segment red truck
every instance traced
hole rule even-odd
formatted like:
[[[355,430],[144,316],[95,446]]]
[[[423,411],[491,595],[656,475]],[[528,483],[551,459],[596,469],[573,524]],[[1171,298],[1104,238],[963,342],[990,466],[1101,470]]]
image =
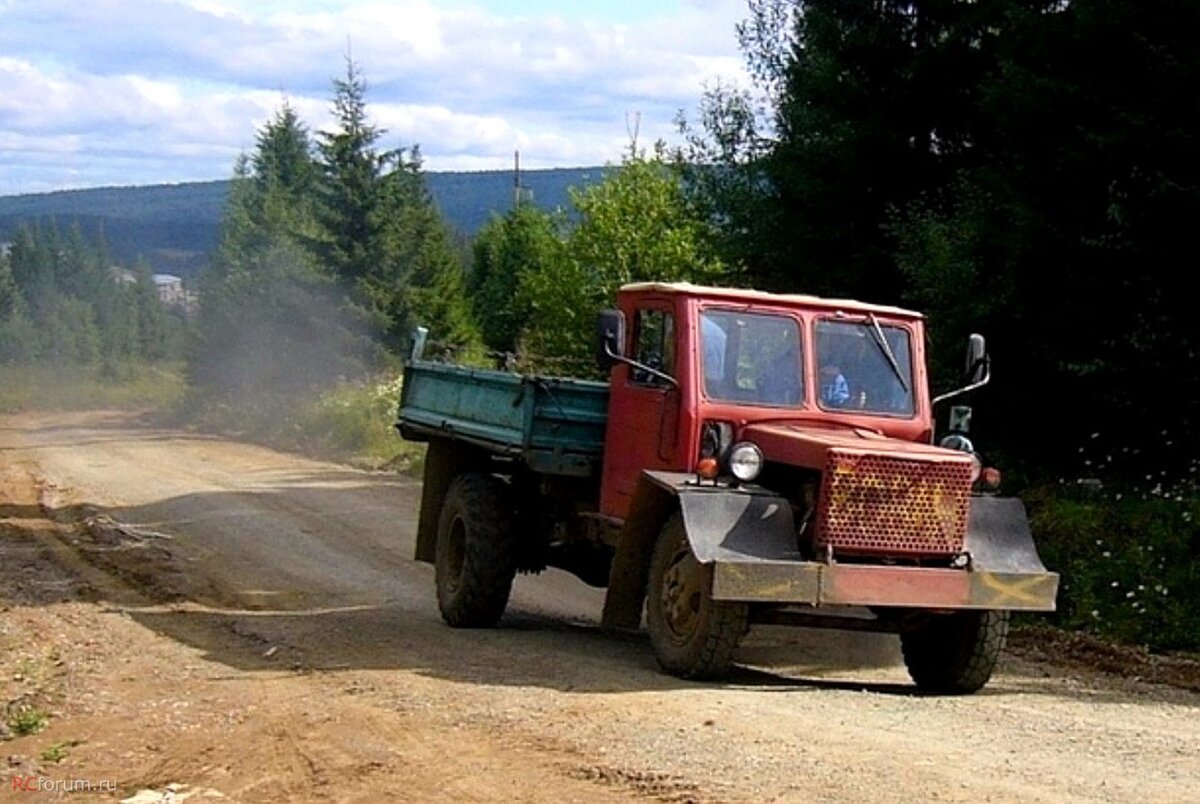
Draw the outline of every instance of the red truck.
[[[1053,611],[1059,579],[1038,557],[1021,501],[996,495],[997,470],[984,467],[966,432],[970,408],[953,407],[950,428],[935,445],[934,405],[984,385],[990,370],[982,336],[970,337],[964,387],[932,399],[926,370],[924,321],[920,313],[853,301],[677,284],[641,283],[620,288],[617,309],[601,313],[597,356],[610,373],[607,383],[475,369],[424,361],[417,346],[406,368],[398,428],[406,438],[429,442],[415,558],[435,563],[438,603],[445,621],[456,627],[494,626],[504,612],[515,573],[560,567],[607,591],[602,623],[620,629],[646,626],[657,661],[669,673],[688,678],[715,678],[728,671],[740,642],[753,622],[897,632],[910,676],[921,689],[945,693],[973,693],[989,680],[1006,636],[1011,611]]]

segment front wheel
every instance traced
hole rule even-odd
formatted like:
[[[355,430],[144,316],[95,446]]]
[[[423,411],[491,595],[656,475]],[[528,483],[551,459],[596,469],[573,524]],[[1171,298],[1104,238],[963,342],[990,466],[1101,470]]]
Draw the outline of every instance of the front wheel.
[[[659,664],[667,672],[680,677],[694,679],[713,679],[725,675],[731,666],[733,654],[748,629],[748,604],[712,600],[712,566],[700,563],[691,551],[681,515],[675,514],[663,527],[657,539],[649,570],[647,601],[647,625],[652,646]]]
[[[919,689],[940,694],[968,694],[978,691],[988,682],[995,668],[1009,629],[1010,612],[995,610],[981,611],[962,611],[945,615],[931,615],[928,621],[911,631],[901,634],[902,653],[910,675]]]
[[[444,620],[453,627],[490,627],[498,621],[506,608],[516,570],[511,504],[507,485],[491,475],[468,474],[457,477],[447,491],[439,518],[436,548],[435,571],[438,605]]]

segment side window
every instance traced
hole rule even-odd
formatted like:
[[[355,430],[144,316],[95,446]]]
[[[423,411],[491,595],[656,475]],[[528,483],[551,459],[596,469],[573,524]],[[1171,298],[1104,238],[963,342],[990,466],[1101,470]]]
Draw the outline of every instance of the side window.
[[[675,339],[673,315],[667,311],[655,309],[641,309],[636,312],[634,332],[634,359],[640,363],[669,375],[675,377]],[[640,369],[630,368],[630,381],[635,384],[651,386],[659,386],[667,384],[664,380]]]

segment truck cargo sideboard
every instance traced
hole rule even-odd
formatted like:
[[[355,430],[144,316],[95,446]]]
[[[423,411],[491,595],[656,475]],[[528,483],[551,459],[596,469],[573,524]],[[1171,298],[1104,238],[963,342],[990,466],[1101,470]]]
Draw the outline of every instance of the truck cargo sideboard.
[[[609,388],[607,383],[574,379],[520,374],[414,360],[405,367],[398,424],[405,438],[445,437],[470,443],[487,450],[520,458],[534,472],[586,477],[599,472],[604,444]]]

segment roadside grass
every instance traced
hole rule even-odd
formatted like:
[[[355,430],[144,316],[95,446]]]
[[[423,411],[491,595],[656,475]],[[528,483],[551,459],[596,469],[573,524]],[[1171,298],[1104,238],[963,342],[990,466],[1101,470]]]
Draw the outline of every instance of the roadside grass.
[[[418,473],[423,466],[424,446],[402,440],[395,429],[401,382],[396,376],[365,381],[347,382],[302,397],[261,394],[252,399],[235,403],[192,395],[175,413],[179,423],[190,423],[201,428],[284,449],[351,464],[360,468]]]
[[[178,404],[183,397],[187,387],[182,363],[144,364],[122,363],[108,366],[32,365],[0,365],[0,413],[12,413],[24,410],[149,409],[166,409]]]
[[[42,710],[34,707],[20,709],[9,715],[6,723],[14,736],[23,736],[35,734],[44,729],[49,720],[49,715]]]
[[[250,400],[235,403],[208,398],[188,386],[184,363],[144,364],[127,363],[100,367],[39,365],[26,366],[0,365],[0,413],[14,413],[26,410],[151,410],[173,425],[203,429],[366,468],[419,472],[423,465],[424,447],[400,439],[394,428],[401,381],[394,377],[344,383],[302,396],[261,394]]]
[[[83,740],[68,740],[54,743],[41,752],[40,759],[45,762],[56,764],[60,763],[70,755],[70,749],[83,744]]]
[[[1031,525],[1042,557],[1047,566],[1061,575],[1058,609],[1048,620],[1061,627],[1160,652],[1200,653],[1200,494],[1190,481],[1165,490],[1161,484],[1143,491],[1131,488],[1094,490],[1043,486],[1024,495],[1030,509]]]

